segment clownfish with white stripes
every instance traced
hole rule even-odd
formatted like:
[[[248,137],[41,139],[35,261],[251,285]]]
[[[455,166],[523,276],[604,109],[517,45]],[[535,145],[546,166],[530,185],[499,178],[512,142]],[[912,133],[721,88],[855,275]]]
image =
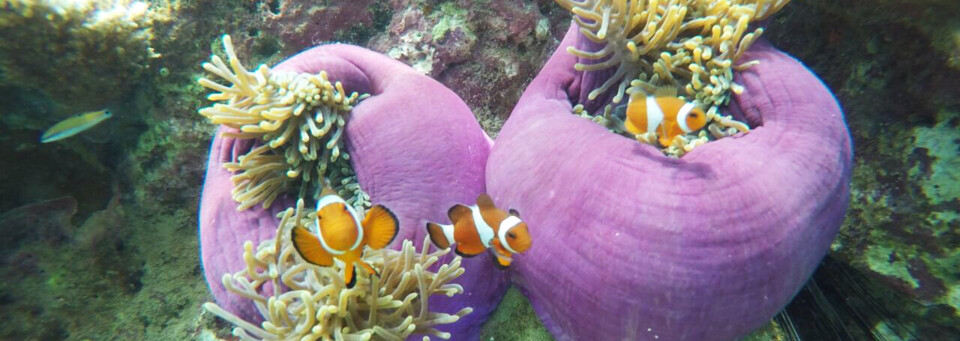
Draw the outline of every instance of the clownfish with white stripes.
[[[487,250],[491,250],[496,264],[501,268],[505,268],[511,264],[513,254],[523,253],[531,247],[531,240],[526,223],[521,220],[518,213],[514,210],[507,212],[497,208],[488,194],[481,194],[477,200],[477,204],[473,206],[458,204],[448,209],[448,216],[452,224],[446,225],[430,222],[426,224],[427,231],[434,245],[441,249],[449,248],[452,244],[456,244],[455,251],[458,255],[465,257],[471,257],[482,253]]]
[[[361,221],[357,212],[342,198],[328,188],[324,189],[317,203],[317,218],[309,229],[298,225],[292,229],[291,239],[300,256],[306,261],[315,265],[327,267],[334,265],[334,257],[344,263],[344,280],[348,289],[356,285],[356,266],[358,265],[373,275],[380,275],[373,267],[362,260],[365,245],[373,250],[380,249],[391,243],[397,234],[399,225],[396,217],[388,208],[377,204],[367,211],[365,218]]]
[[[640,137],[651,132],[656,134],[659,144],[663,147],[669,147],[676,136],[692,133],[704,127],[707,122],[705,112],[693,103],[684,101],[674,95],[659,90],[657,94],[651,95],[640,93],[632,93],[626,109],[626,118],[624,124],[624,129],[636,136]]]

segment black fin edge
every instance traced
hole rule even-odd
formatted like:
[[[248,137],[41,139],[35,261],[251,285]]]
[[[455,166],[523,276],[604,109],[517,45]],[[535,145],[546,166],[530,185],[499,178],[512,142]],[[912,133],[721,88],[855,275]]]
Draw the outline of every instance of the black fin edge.
[[[349,289],[351,289],[356,285],[357,281],[358,274],[357,273],[356,267],[355,265],[351,265],[353,266],[353,276],[350,281],[351,282],[346,283],[346,287]]]
[[[454,252],[459,256],[460,256],[464,258],[471,258],[476,256],[479,254],[470,255],[463,253],[457,248],[454,248]]]
[[[394,230],[393,235],[389,242],[385,245],[390,245],[396,238],[399,232],[399,221],[395,214],[388,208],[386,206],[377,204],[379,205],[375,205],[381,207],[381,208],[386,211],[393,220],[394,222]]]

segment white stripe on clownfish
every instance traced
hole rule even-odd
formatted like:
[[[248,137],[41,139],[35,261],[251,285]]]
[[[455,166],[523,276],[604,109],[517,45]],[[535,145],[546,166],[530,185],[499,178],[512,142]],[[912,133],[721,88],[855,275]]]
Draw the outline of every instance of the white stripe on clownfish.
[[[510,246],[506,238],[508,231],[517,225],[522,222],[517,216],[510,215],[501,222],[498,231],[498,236],[501,246],[511,253],[519,253]]]
[[[647,128],[646,132],[651,132],[656,131],[657,127],[661,125],[664,117],[664,113],[661,107],[657,102],[655,97],[647,95],[646,99],[646,103],[647,111],[646,116],[647,124]]]
[[[481,214],[479,207],[476,205],[469,206],[471,211],[475,226],[479,236],[482,243],[485,248],[489,248],[492,240],[494,236],[494,232],[492,227],[484,220]]]
[[[681,107],[681,108],[677,113],[676,118],[675,118],[678,125],[684,133],[690,133],[694,131],[688,126],[687,122],[686,117],[696,106],[692,102],[688,102]]]

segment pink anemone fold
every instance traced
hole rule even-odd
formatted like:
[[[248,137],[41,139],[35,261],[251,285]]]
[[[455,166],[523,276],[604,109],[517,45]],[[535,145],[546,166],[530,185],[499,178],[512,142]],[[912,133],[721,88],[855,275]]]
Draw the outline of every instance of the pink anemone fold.
[[[851,142],[840,107],[826,86],[799,62],[762,41],[754,45],[741,61],[759,60],[759,64],[736,74],[735,81],[746,89],[722,110],[748,122],[753,131],[702,145],[679,159],[668,158],[656,149],[608,131],[599,125],[570,113],[579,102],[596,111],[601,103],[587,102],[587,94],[602,83],[602,77],[573,70],[578,58],[566,52],[568,46],[590,46],[573,25],[550,60],[527,88],[498,137],[487,164],[487,189],[498,205],[516,208],[529,226],[534,246],[515,260],[516,282],[529,299],[544,324],[557,340],[734,340],[767,323],[801,288],[826,252],[842,221],[847,207],[852,164]]]
[[[348,92],[370,93],[370,97],[360,102],[350,113],[345,129],[345,146],[361,187],[370,195],[372,203],[385,205],[395,213],[400,223],[399,234],[389,247],[399,249],[402,240],[410,238],[419,249],[426,234],[424,220],[447,222],[446,211],[454,203],[473,203],[484,190],[485,164],[492,144],[462,99],[440,83],[416,72],[408,66],[373,51],[345,44],[331,44],[316,47],[295,55],[271,70],[310,73],[327,72],[331,81],[341,81]],[[217,303],[229,311],[251,321],[261,320],[251,301],[230,293],[223,287],[221,277],[245,268],[242,243],[249,240],[258,245],[263,240],[274,237],[279,220],[275,214],[294,204],[294,198],[282,197],[265,210],[259,205],[244,211],[236,211],[237,204],[231,197],[231,174],[221,166],[246,153],[259,142],[229,138],[220,135],[229,128],[220,128],[212,144],[199,212],[201,253],[205,276]],[[476,339],[481,325],[503,295],[508,281],[504,273],[496,268],[487,256],[464,259],[465,274],[455,281],[463,286],[465,293],[453,297],[431,296],[430,310],[453,314],[465,307],[474,307],[473,312],[452,325],[440,325],[438,329],[452,333],[455,339]],[[440,261],[446,264],[452,253]]]

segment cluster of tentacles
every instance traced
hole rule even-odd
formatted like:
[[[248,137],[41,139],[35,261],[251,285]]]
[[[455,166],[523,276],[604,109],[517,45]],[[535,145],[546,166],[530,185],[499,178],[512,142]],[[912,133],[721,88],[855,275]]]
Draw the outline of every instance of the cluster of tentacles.
[[[216,55],[212,56],[212,61],[203,65],[204,69],[228,82],[228,87],[207,78],[199,78],[200,85],[218,92],[208,95],[210,101],[224,101],[203,109],[199,112],[215,124],[221,124],[238,130],[227,134],[240,139],[255,139],[262,143],[235,162],[224,166],[238,174],[234,176],[234,199],[240,203],[238,210],[244,210],[261,202],[267,208],[279,195],[294,189],[299,197],[316,196],[326,180],[356,208],[369,207],[369,196],[360,189],[349,163],[349,155],[343,150],[341,139],[348,115],[355,104],[367,96],[356,93],[347,93],[340,82],[331,82],[325,72],[314,74],[282,72],[274,72],[262,64],[253,72],[246,70],[238,59],[229,35],[222,37],[229,65]]]
[[[750,24],[765,19],[787,4],[790,0],[730,0],[714,1],[692,0],[643,0],[637,1],[615,0],[556,0],[560,5],[571,11],[582,35],[597,45],[600,49],[569,47],[568,51],[582,60],[574,66],[578,71],[601,72],[615,71],[588,94],[591,101],[611,91],[608,105],[604,107],[602,114],[589,113],[585,115],[616,130],[616,117],[610,113],[630,93],[652,94],[663,88],[674,90],[687,100],[705,108],[710,122],[706,127],[709,135],[703,131],[697,135],[682,136],[682,142],[664,148],[667,154],[678,156],[710,140],[749,131],[749,126],[719,113],[718,108],[727,103],[731,93],[740,94],[744,88],[733,81],[733,71],[751,66],[750,62],[737,65],[744,53],[763,32],[763,28],[750,29]]]

